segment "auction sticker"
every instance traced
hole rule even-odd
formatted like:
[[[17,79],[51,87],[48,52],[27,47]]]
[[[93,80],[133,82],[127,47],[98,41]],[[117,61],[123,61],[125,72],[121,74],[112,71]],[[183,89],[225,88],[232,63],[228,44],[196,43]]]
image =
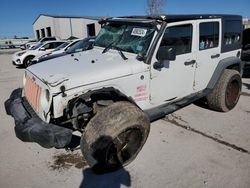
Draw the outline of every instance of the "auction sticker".
[[[139,28],[133,28],[131,35],[133,36],[137,36],[144,37],[146,35],[147,31],[147,29]]]

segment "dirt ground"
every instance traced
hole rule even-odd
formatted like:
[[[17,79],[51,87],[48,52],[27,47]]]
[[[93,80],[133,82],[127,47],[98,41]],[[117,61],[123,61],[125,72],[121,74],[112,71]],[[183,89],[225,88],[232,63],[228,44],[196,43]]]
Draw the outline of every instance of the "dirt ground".
[[[12,118],[6,115],[4,108],[4,102],[8,97],[13,89],[22,86],[22,81],[23,69],[18,69],[11,64],[11,55],[12,51],[0,51],[0,130],[0,187],[3,188],[9,187],[14,188],[43,188],[47,187],[60,188],[82,187],[87,188],[100,187],[111,188],[128,187],[145,188],[188,187],[192,188],[209,187],[233,187],[250,188],[250,117],[250,70],[246,74],[246,78],[243,79],[243,88],[242,95],[238,104],[235,109],[228,113],[221,113],[215,112],[193,105],[191,105],[151,124],[151,131],[148,140],[136,159],[129,165],[125,168],[113,173],[102,175],[94,175],[82,158],[79,150],[73,152],[69,151],[53,149],[45,149],[34,143],[25,143],[17,139],[14,132],[14,122]]]

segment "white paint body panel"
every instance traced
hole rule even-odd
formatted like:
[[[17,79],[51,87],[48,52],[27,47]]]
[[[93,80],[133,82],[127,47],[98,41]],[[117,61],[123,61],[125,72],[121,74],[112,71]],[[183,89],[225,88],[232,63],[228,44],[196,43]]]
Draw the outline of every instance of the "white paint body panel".
[[[184,54],[176,56],[176,61],[168,61],[164,62],[165,67],[160,70],[153,69],[153,63],[159,61],[156,59],[157,49],[154,54],[151,66],[151,80],[150,84],[151,100],[152,105],[158,105],[164,103],[168,100],[173,99],[173,98],[178,99],[188,95],[194,92],[193,89],[193,85],[195,69],[195,65],[184,66],[184,62],[188,61],[195,60],[196,36],[193,34],[192,48],[191,53]],[[183,21],[185,22],[172,23],[168,24],[168,27],[177,26],[175,25],[180,25],[193,24],[193,32],[196,33],[195,21]],[[159,43],[157,48],[159,48],[160,43]]]
[[[220,50],[221,52],[221,40],[219,40],[219,44],[217,47],[208,49],[200,50],[199,49],[199,45],[196,46],[196,64],[195,79],[195,83],[194,87],[196,91],[199,91],[205,89],[208,84],[208,83],[212,77],[214,71],[217,66],[219,61],[222,60]],[[222,28],[221,19],[209,19],[205,20],[197,20],[196,23],[197,31],[199,31],[199,25],[200,23],[213,22],[219,22],[219,39],[223,38],[222,37]],[[199,32],[196,33],[197,38],[197,42],[195,43],[199,44]],[[218,54],[221,56],[217,58],[211,58],[211,56],[216,55]]]
[[[28,70],[31,72],[50,87],[50,93],[53,95],[57,95],[54,99],[54,116],[59,117],[62,115],[63,111],[69,100],[79,95],[87,92],[90,90],[94,90],[106,87],[112,87],[117,89],[127,96],[132,97],[141,108],[145,109],[151,107],[149,101],[149,65],[136,60],[136,54],[124,53],[128,60],[123,60],[122,58],[116,50],[111,50],[106,54],[102,54],[102,48],[95,48],[95,49],[74,54],[74,56],[68,55],[50,60],[45,62],[28,67]],[[64,85],[67,91],[66,90],[67,97],[63,98],[56,94],[61,92],[60,86]],[[143,75],[144,79],[140,79]]]

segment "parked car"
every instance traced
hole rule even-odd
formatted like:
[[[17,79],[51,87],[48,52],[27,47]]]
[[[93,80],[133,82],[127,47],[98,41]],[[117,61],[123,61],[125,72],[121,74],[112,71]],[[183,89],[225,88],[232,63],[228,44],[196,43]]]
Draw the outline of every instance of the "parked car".
[[[28,48],[31,44],[34,45],[39,42],[35,39],[32,39],[30,40],[24,44],[20,45],[20,49],[23,50],[29,49]]]
[[[54,50],[55,48],[64,43],[64,41],[50,41],[48,42],[43,42],[36,45],[36,46],[29,50],[21,51],[17,52],[13,54],[12,61],[13,65],[19,66],[23,66],[25,67],[29,66],[29,64],[34,57],[38,55],[42,55],[47,54]]]
[[[69,45],[63,49],[66,51],[59,50],[61,51],[54,51],[50,54],[40,56],[33,59],[32,60],[31,64],[34,64],[49,60],[55,58],[79,52],[91,49],[93,46],[94,40],[95,42],[95,37],[87,37],[89,38],[81,39],[80,41],[80,39],[76,42],[77,43],[71,42],[75,44],[71,45],[73,46]],[[61,52],[61,53],[58,52],[62,51]]]
[[[64,52],[75,44],[79,41],[81,40],[79,39],[77,39],[73,41],[67,41],[56,48],[51,52],[47,54],[43,55],[37,56],[31,61],[33,62],[37,62],[40,60],[38,59],[44,58],[48,56],[60,54]]]
[[[25,71],[24,78],[24,89],[14,90],[9,99],[5,103],[6,112],[14,117],[16,125],[15,129],[17,137],[24,141],[38,142],[41,146],[48,148],[52,147],[61,148],[67,147],[72,138],[72,131],[78,130],[82,135],[80,143],[81,150],[90,167],[95,171],[99,173],[116,170],[128,164],[135,159],[145,143],[149,134],[150,123],[205,97],[209,108],[216,111],[225,112],[232,110],[236,105],[240,97],[242,84],[241,76],[243,63],[240,59],[242,31],[242,16],[233,15],[163,15],[159,16],[129,17],[110,18],[101,20],[102,27],[95,41],[93,49],[54,59],[28,67]]]
[[[245,66],[250,66],[250,28],[246,29],[243,32],[243,39],[242,46],[243,44],[241,57],[242,61],[245,61]]]
[[[55,41],[58,39],[55,37],[44,37],[39,40],[31,40],[23,45],[21,47],[22,50],[28,49],[32,49],[34,47],[38,44],[48,41]]]

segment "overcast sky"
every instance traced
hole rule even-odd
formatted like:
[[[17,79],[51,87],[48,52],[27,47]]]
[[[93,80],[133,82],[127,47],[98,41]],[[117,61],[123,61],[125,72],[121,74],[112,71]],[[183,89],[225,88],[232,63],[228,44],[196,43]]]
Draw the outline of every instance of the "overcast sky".
[[[84,16],[113,16],[136,15],[145,15],[147,7],[147,0],[0,0],[0,38],[7,37],[12,37],[15,35],[32,37],[33,35],[32,24],[39,14],[67,15]],[[203,13],[237,14],[250,18],[250,0],[237,0],[239,1],[231,0],[167,0],[165,6],[161,9],[168,14],[180,14]]]

